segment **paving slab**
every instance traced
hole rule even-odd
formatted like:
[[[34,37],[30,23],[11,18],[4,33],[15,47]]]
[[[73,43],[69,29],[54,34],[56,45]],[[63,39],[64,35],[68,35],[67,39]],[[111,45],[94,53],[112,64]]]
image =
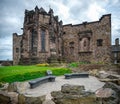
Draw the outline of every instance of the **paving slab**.
[[[79,78],[65,79],[65,77],[63,76],[59,76],[61,77],[56,77],[55,82],[49,82],[42,84],[37,87],[32,89],[28,88],[25,92],[26,95],[29,96],[39,96],[46,95],[46,99],[50,100],[51,98],[50,92],[51,93],[53,91],[57,91],[61,90],[61,86],[65,84],[80,85],[84,85],[87,92],[89,90],[94,92],[98,89],[102,87],[105,83],[104,82],[100,82],[96,77],[90,76],[87,78]]]

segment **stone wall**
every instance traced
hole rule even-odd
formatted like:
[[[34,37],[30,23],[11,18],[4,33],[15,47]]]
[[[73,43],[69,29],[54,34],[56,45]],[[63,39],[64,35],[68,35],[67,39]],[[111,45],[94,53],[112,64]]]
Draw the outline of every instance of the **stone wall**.
[[[99,21],[91,22],[89,23],[85,22],[81,24],[75,25],[70,24],[66,25],[63,26],[64,36],[63,34],[64,48],[64,56],[68,59],[66,60],[77,61],[83,61],[98,62],[102,62],[107,63],[111,62],[110,55],[111,49],[110,51],[111,41],[111,15],[109,14],[107,15],[103,15],[101,19]],[[69,51],[71,51],[70,47],[71,49],[70,43],[73,42],[74,44],[72,51],[72,53]]]
[[[21,45],[22,35],[17,35],[17,33],[13,33],[13,65],[14,65],[18,64],[21,57]]]
[[[14,49],[13,56],[14,64],[22,63],[25,64],[30,63],[28,64],[36,63],[42,63],[47,61],[48,59],[51,60],[55,57],[59,60],[64,58],[67,62],[79,61],[98,62],[108,63],[111,62],[110,56],[111,54],[111,47],[110,49],[111,43],[111,16],[110,14],[102,16],[99,21],[91,22],[85,22],[81,24],[73,25],[72,24],[64,25],[63,26],[62,21],[59,21],[58,16],[54,16],[54,11],[50,8],[49,12],[46,12],[41,6],[40,10],[36,5],[35,10],[28,11],[30,10],[25,10],[24,24],[23,27],[23,35],[21,36],[13,35],[13,51]],[[16,47],[17,47],[22,51],[16,52]]]
[[[82,85],[75,85],[65,84],[61,86],[61,90],[59,91],[55,91],[51,92],[52,98],[50,101],[50,102],[45,103],[45,101],[49,101],[48,100],[45,94],[40,96],[36,94],[37,95],[35,95],[31,93],[26,93],[26,91],[29,87],[27,86],[29,86],[28,82],[22,83],[24,82],[15,82],[8,85],[5,85],[7,86],[3,88],[5,89],[0,89],[0,104],[120,104],[120,86],[119,86],[115,84],[110,82],[106,83],[103,87],[94,92],[88,91],[86,91],[84,86]],[[50,103],[51,102],[53,103]]]
[[[19,50],[19,58],[17,57],[18,58],[14,58],[14,65],[19,63],[22,64],[30,64],[41,63],[46,62],[48,58],[49,58],[53,55],[55,56],[59,56],[60,53],[61,55],[61,39],[62,25],[62,21],[60,21],[58,20],[58,16],[54,16],[53,10],[51,8],[48,13],[41,7],[40,10],[36,5],[35,10],[28,11],[30,10],[25,10],[24,24],[23,27],[23,36],[22,34],[21,38],[15,38],[15,35],[13,41],[13,45],[14,49],[15,52],[16,51],[15,46],[16,48],[16,41],[17,41],[19,45],[18,45],[21,50],[20,52]],[[17,54],[14,52],[13,55],[15,57],[16,57]],[[20,40],[22,41],[18,41],[18,39]]]
[[[61,91],[55,91],[51,93],[51,94],[53,98],[53,102],[54,100],[55,104],[100,104],[96,101],[96,97],[94,93],[90,92],[83,91],[85,90],[84,87],[85,86],[74,85],[70,85],[66,84],[61,87]]]

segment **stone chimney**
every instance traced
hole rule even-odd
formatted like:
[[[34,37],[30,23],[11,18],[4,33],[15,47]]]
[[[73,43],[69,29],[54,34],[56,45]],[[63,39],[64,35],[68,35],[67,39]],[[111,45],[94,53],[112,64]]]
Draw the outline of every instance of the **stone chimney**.
[[[115,41],[115,45],[118,46],[119,44],[119,38],[116,38]]]

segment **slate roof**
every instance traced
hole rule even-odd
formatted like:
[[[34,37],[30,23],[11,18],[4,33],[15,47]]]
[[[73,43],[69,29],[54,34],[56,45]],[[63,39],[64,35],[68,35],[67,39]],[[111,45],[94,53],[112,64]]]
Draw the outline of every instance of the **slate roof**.
[[[112,52],[120,52],[120,44],[119,46],[113,45],[112,46]]]

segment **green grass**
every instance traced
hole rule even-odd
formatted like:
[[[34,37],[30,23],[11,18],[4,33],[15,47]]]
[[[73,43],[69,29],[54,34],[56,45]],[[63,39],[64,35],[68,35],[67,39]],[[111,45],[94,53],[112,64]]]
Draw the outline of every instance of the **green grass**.
[[[79,63],[77,62],[73,62],[69,64],[69,67],[78,67]]]
[[[69,68],[70,67],[74,68],[80,66],[78,65],[89,64],[89,62],[72,62],[69,64]]]
[[[46,75],[46,70],[52,70],[53,74],[54,75],[58,76],[60,75],[64,75],[65,73],[69,73],[71,72],[70,69],[66,68],[56,67],[47,67],[49,66],[44,67],[40,67],[33,65],[29,66],[8,66],[0,67],[0,82],[13,82],[20,81],[24,81],[36,78],[41,77]]]

